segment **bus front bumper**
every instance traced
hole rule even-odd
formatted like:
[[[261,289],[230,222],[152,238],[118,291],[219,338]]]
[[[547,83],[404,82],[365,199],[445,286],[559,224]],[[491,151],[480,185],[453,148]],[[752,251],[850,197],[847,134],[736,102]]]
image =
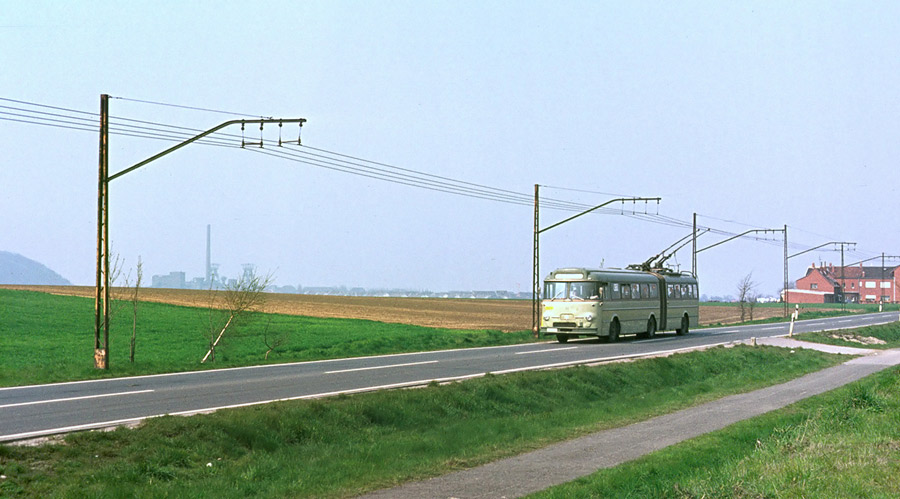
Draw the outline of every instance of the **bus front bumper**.
[[[545,334],[558,334],[556,333],[573,334],[599,335],[597,328],[569,327],[540,327],[540,333]]]

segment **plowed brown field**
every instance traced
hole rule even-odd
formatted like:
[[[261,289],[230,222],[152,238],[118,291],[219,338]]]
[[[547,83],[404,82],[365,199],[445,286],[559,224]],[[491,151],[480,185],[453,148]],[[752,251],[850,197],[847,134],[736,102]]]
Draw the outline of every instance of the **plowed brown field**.
[[[531,301],[513,300],[444,299],[324,296],[289,294],[268,294],[264,311],[274,313],[330,318],[348,318],[456,329],[492,329],[504,331],[530,330],[531,326]],[[146,288],[140,290],[140,300],[195,307],[206,307],[209,303],[209,292],[200,290],[178,290]],[[736,306],[700,306],[700,324],[733,323],[740,320],[740,308]],[[94,288],[83,286],[0,286],[7,289],[18,289],[45,292],[54,294],[87,297],[94,297]],[[758,319],[781,315],[783,310],[779,308],[756,308],[753,318]]]

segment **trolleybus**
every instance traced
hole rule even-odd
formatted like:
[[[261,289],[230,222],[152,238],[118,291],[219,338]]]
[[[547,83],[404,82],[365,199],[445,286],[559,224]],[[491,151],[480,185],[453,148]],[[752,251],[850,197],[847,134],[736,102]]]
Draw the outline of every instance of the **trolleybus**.
[[[687,334],[690,329],[698,324],[698,280],[689,273],[681,273],[666,269],[639,270],[571,268],[562,268],[551,272],[544,281],[544,292],[541,304],[541,333],[555,336],[561,344],[572,338],[582,336],[608,337],[610,342],[616,342],[621,335],[632,334],[652,339],[658,331],[673,330],[680,335]]]

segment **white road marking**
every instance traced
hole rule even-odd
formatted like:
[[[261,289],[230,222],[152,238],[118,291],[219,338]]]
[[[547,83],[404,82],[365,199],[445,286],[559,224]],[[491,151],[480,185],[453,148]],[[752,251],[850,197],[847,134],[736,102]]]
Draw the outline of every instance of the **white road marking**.
[[[555,348],[544,350],[525,351],[521,352],[516,352],[515,355],[533,354],[538,353],[550,353],[567,350],[577,349],[579,347],[573,346],[569,347]]]
[[[137,423],[149,417],[137,417],[134,418],[94,423],[40,430],[14,434],[0,435],[0,441],[26,439],[62,433],[67,433],[76,431],[101,428],[124,425],[130,423]]]
[[[781,329],[785,326],[770,326],[772,327],[760,328],[760,330],[768,330]]]
[[[0,409],[7,408],[33,405],[80,400],[119,396],[153,392],[155,390],[150,389],[135,391],[93,395],[55,399],[41,400],[9,404],[0,405]]]
[[[68,385],[102,383],[131,380],[198,375],[213,373],[244,370],[259,370],[273,368],[344,362],[351,360],[376,359],[405,356],[414,356],[452,352],[515,348],[536,344],[547,344],[556,343],[553,341],[544,341],[542,342],[504,345],[427,351],[377,355],[359,357],[290,362],[274,364],[264,364],[238,367],[176,372],[96,379],[81,380],[30,385],[25,385],[6,387],[0,387],[0,392],[4,391],[21,390]]]
[[[433,361],[428,361],[409,363],[397,364],[382,366],[365,367],[331,371],[327,371],[323,374],[333,374],[342,373],[363,371],[368,370],[373,370],[412,366],[417,365],[421,365],[438,363],[438,360],[431,360]]]

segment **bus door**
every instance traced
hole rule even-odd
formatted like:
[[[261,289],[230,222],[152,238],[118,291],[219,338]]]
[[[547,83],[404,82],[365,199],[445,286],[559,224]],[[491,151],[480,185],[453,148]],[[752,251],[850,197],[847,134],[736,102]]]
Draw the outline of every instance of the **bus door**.
[[[659,281],[659,292],[658,294],[660,302],[660,317],[658,321],[658,330],[663,331],[668,330],[667,325],[667,319],[668,315],[667,306],[667,301],[668,291],[666,285],[665,278],[659,274],[655,274]]]

